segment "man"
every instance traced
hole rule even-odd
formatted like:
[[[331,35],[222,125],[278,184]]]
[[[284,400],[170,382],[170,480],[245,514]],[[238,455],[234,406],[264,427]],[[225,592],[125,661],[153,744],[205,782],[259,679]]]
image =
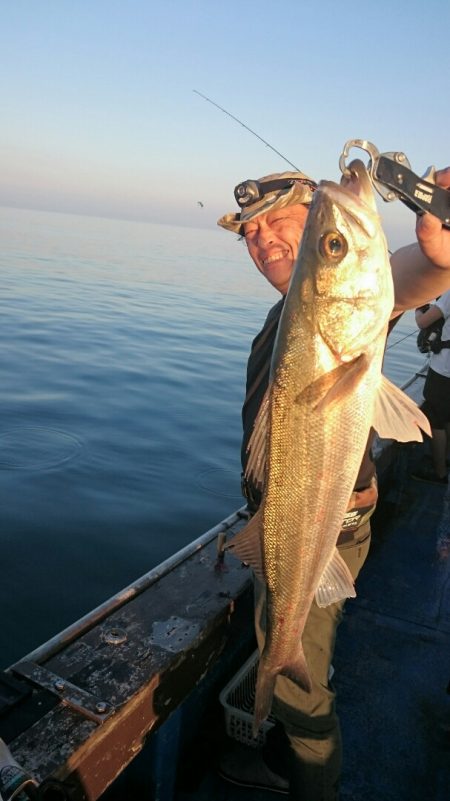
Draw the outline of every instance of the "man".
[[[307,693],[285,676],[278,676],[272,710],[277,720],[276,726],[269,732],[263,754],[243,748],[224,757],[221,764],[221,775],[238,784],[287,792],[294,801],[336,801],[341,768],[341,742],[333,689],[328,682],[337,626],[342,615],[343,601],[321,609],[313,602],[303,635],[304,652],[312,675],[312,692]],[[235,194],[240,210],[223,216],[217,224],[244,237],[251,258],[260,272],[283,297],[270,311],[263,328],[253,342],[247,370],[247,389],[243,412],[243,428],[242,463],[245,472],[247,444],[253,428],[253,424],[268,383],[271,356],[281,312],[316,184],[302,172],[287,172],[263,177],[258,181],[246,181],[236,187]],[[416,231],[418,242],[396,251],[391,260],[395,292],[395,304],[392,320],[408,308],[414,308],[450,288],[450,232],[444,229],[439,220],[428,214],[418,218]],[[370,442],[368,444],[338,542],[338,548],[355,579],[367,556],[370,540],[370,518],[376,503],[375,469],[370,457]],[[264,591],[256,584],[256,628],[260,644],[264,635]],[[258,507],[260,499],[257,489],[245,482],[244,492],[253,513]],[[436,183],[450,188],[450,168],[436,173]]]

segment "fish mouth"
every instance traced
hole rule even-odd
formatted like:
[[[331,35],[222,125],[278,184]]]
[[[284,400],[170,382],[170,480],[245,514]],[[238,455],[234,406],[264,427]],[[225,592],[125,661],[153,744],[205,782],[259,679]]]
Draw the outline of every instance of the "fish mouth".
[[[346,174],[342,176],[340,184],[341,188],[345,189],[356,195],[364,202],[372,208],[376,210],[375,196],[371,179],[368,171],[364,163],[359,159],[354,159],[348,166]]]
[[[323,194],[342,209],[359,224],[370,238],[375,238],[379,225],[379,217],[372,183],[367,169],[361,160],[356,159],[348,166],[348,175],[343,175],[340,184],[324,180],[320,182],[315,195]]]

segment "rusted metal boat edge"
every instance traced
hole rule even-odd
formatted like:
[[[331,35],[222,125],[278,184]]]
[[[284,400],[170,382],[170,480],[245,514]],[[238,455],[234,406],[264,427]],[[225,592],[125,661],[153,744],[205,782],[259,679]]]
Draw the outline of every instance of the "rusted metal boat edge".
[[[218,554],[217,544],[235,535],[245,524],[247,517],[244,506],[193,542],[4,672],[0,684],[0,734],[21,766],[40,782],[40,797],[47,801],[97,799],[141,750],[147,738],[164,724],[208,678],[209,686],[221,688],[254,647],[252,627],[248,625],[252,606],[252,583],[249,571],[229,555],[224,561]],[[374,448],[378,472],[382,475],[395,456],[396,442],[379,440]],[[416,401],[421,401],[426,365],[403,387]],[[161,798],[172,798],[167,788]]]
[[[229,556],[224,561],[218,555],[217,542],[238,532],[247,520],[245,509],[240,509],[178,553],[4,672],[0,684],[0,734],[21,766],[41,783],[45,797],[45,783],[52,779],[64,782],[70,799],[96,799],[139,752],[149,732],[156,730],[196,687],[226,648],[226,657],[219,660],[234,670],[233,654],[242,651],[246,641],[251,649],[248,621],[252,600],[251,577],[248,569]],[[63,787],[59,797],[65,798]]]

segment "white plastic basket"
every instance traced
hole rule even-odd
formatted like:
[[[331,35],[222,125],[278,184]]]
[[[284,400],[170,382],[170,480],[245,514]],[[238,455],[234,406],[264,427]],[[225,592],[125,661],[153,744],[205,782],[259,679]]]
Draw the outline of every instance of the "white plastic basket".
[[[274,724],[274,718],[270,715],[267,720],[263,722],[256,738],[252,735],[253,717],[256,679],[259,657],[259,653],[257,649],[242,666],[221,692],[219,696],[220,701],[224,708],[226,728],[228,736],[246,745],[254,747],[259,747],[263,745],[268,731]]]

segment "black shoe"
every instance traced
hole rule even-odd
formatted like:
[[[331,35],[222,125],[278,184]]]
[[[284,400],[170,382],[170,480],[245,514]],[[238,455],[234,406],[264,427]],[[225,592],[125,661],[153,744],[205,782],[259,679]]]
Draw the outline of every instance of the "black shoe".
[[[289,783],[287,779],[272,771],[264,761],[261,750],[244,745],[240,745],[222,756],[219,765],[219,774],[223,779],[239,786],[276,792],[287,795],[289,791]]]
[[[439,477],[433,470],[425,466],[417,469],[410,474],[412,478],[419,481],[423,481],[429,483],[446,486],[448,485],[448,474],[443,477]]]

